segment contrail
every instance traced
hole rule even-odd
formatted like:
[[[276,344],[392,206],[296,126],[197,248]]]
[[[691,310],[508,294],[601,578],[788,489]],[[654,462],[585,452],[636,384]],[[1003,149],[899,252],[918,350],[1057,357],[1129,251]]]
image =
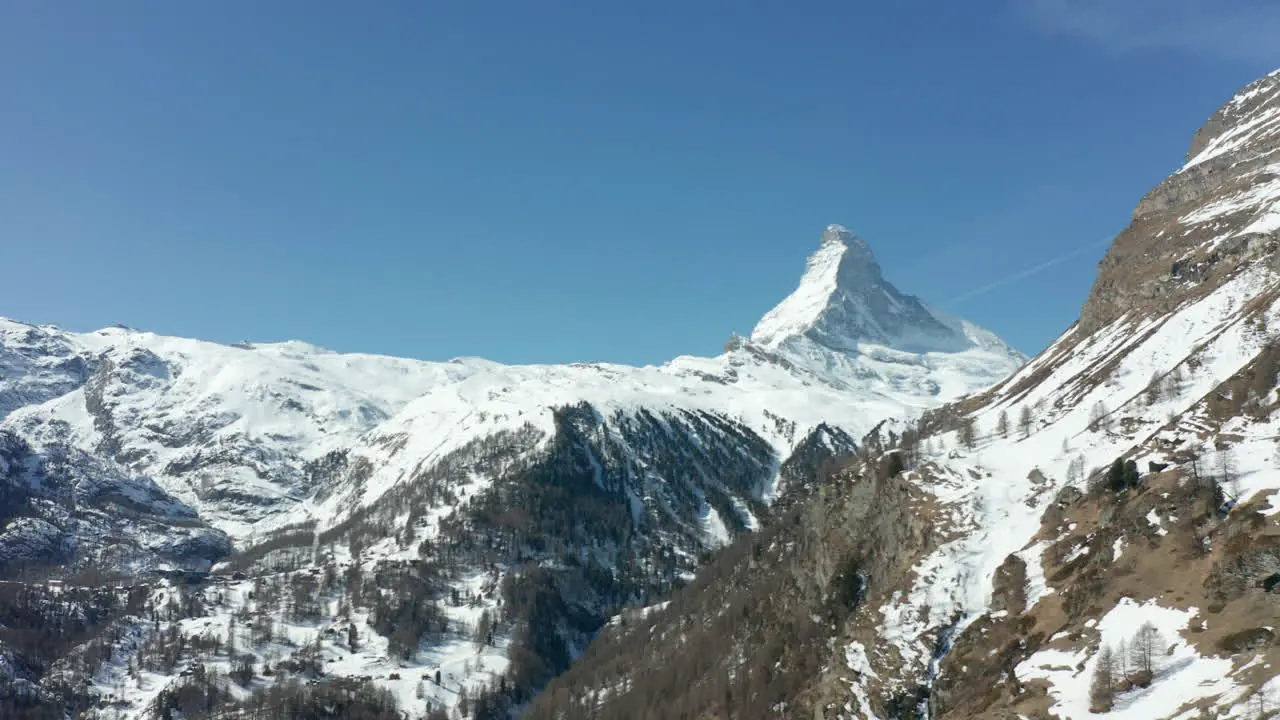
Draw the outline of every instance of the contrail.
[[[954,305],[1036,274],[1111,241],[1109,239],[1080,247],[1072,251],[1016,273],[1010,276],[994,281],[970,291],[964,293],[951,299],[947,305]]]

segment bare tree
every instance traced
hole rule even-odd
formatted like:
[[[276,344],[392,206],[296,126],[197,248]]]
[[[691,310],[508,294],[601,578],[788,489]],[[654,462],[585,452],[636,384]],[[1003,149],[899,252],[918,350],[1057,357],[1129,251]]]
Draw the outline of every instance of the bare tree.
[[[1113,650],[1110,646],[1104,645],[1100,648],[1096,662],[1090,688],[1090,711],[1095,712],[1108,712],[1112,708],[1116,689],[1115,684],[1116,662]]]
[[[998,416],[996,429],[998,434],[1003,438],[1007,438],[1010,429],[1008,413],[1002,409]]]
[[[1085,459],[1082,454],[1078,454],[1069,464],[1067,472],[1067,476],[1068,482],[1074,484],[1078,483],[1084,479],[1085,467]]]
[[[1166,375],[1164,379],[1164,395],[1175,398],[1180,395],[1182,390],[1183,374],[1180,366],[1175,368]]]
[[[1230,491],[1233,500],[1240,501],[1242,492],[1234,451],[1230,446],[1225,446],[1217,450],[1215,459],[1220,483]]]
[[[1203,488],[1213,486],[1213,479],[1204,472],[1203,459],[1204,452],[1202,447],[1198,443],[1192,442],[1185,452],[1191,471],[1193,479],[1198,487]]]
[[[1122,638],[1119,643],[1115,652],[1116,675],[1122,689],[1129,678],[1130,674],[1130,650],[1127,642]]]
[[[921,440],[919,431],[916,426],[912,425],[904,429],[899,442],[899,446],[903,452],[905,463],[907,469],[914,469],[918,463],[920,452],[920,446]]]
[[[1018,423],[1021,434],[1024,439],[1029,437],[1032,428],[1033,418],[1031,407],[1027,405],[1023,405],[1020,411]]]
[[[1100,401],[1093,405],[1090,411],[1089,425],[1088,426],[1091,431],[1099,431],[1109,429],[1109,420],[1107,407]]]
[[[494,626],[493,616],[487,609],[482,612],[476,627],[474,635],[474,642],[478,649],[491,644],[493,640]]]
[[[1145,686],[1150,681],[1158,667],[1158,655],[1164,643],[1163,637],[1157,627],[1151,621],[1146,621],[1139,627],[1130,644],[1130,659],[1135,671],[1139,676],[1137,684]]]
[[[1150,379],[1144,391],[1145,402],[1149,406],[1155,405],[1162,399],[1163,393],[1163,385],[1161,377],[1157,371],[1153,371]]]
[[[1251,698],[1250,703],[1254,711],[1254,715],[1257,720],[1265,720],[1270,717],[1275,717],[1269,714],[1269,704],[1265,685],[1257,688]]]

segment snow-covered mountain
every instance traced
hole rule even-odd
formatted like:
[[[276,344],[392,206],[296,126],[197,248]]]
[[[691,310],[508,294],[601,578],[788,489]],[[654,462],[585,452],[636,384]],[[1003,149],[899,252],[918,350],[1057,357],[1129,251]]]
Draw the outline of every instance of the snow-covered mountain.
[[[927,307],[916,297],[904,294],[885,280],[867,243],[840,225],[831,225],[824,232],[819,250],[810,257],[799,287],[759,321],[750,339],[766,348],[792,348],[804,343],[812,343],[830,351],[859,353],[863,346],[874,344],[912,353],[961,353],[976,347],[1007,354],[1009,349],[992,334],[969,323],[951,318]]]
[[[508,693],[527,693],[566,667],[616,607],[660,596],[689,579],[707,553],[768,522],[776,507],[790,507],[813,490],[812,480],[827,463],[856,452],[855,439],[888,417],[900,421],[995,383],[1022,365],[1026,358],[985,330],[939,313],[887,283],[867,245],[840,226],[829,226],[796,291],[762,319],[751,338],[734,337],[720,357],[679,357],[659,367],[592,364],[510,366],[473,358],[434,362],[334,353],[302,342],[218,344],[115,327],[84,334],[0,319],[0,436],[22,451],[22,471],[6,475],[30,499],[6,511],[0,549],[30,565],[35,540],[60,548],[54,560],[65,568],[140,571],[149,568],[205,569],[234,543],[239,550],[218,568],[251,576],[218,589],[218,603],[235,602],[288,627],[287,637],[311,637],[347,674],[360,675],[385,667],[428,667],[433,656],[457,665],[444,684],[472,684],[501,675],[511,683]],[[268,606],[262,582],[308,582],[307,566],[347,578],[314,591],[347,609],[342,617]],[[413,691],[418,680],[407,672],[391,686],[407,709],[458,702],[453,690]],[[229,609],[174,620],[175,631],[237,633]],[[461,661],[482,612],[492,625],[483,672]],[[157,699],[141,687],[175,680],[112,677],[111,683],[134,683],[130,713]],[[326,640],[358,617],[363,656]],[[109,527],[84,520],[91,508],[98,518],[132,517]],[[295,650],[256,643],[260,658]],[[53,492],[61,487],[97,488],[107,482],[112,491]]]
[[[840,470],[789,517],[725,551],[667,604],[634,614],[607,630],[569,674],[549,686],[528,718],[756,717],[891,718],[1123,718],[1130,720],[1274,717],[1280,702],[1280,548],[1280,204],[1280,75],[1279,70],[1241,90],[1196,134],[1184,166],[1146,195],[1107,254],[1079,321],[1044,351],[994,388],[926,413],[899,435],[880,428],[862,443],[883,452]],[[823,312],[810,312],[802,327],[819,328]],[[810,274],[835,277],[815,262]]]
[[[441,363],[335,353],[300,342],[226,345],[169,337],[119,327],[81,334],[0,319],[0,426],[41,447],[66,445],[109,459],[132,473],[150,478],[235,538],[282,521],[332,520],[478,438],[531,426],[545,438],[554,433],[553,409],[586,402],[605,418],[624,417],[643,409],[655,414],[709,413],[738,424],[767,443],[780,462],[810,429],[827,422],[857,436],[885,417],[909,415],[997,382],[1025,359],[986,331],[935,312],[886,283],[866,244],[841,227],[829,227],[797,290],[762,319],[752,336],[715,358],[681,357],[657,368],[599,364],[508,366],[469,357]],[[369,462],[371,471],[358,488],[319,487],[307,463],[342,450]],[[761,498],[775,489],[760,487]]]

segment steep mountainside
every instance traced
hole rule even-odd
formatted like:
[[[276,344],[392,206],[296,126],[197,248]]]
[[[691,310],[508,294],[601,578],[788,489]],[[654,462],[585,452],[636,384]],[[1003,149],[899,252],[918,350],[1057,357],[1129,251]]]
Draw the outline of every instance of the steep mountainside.
[[[1079,323],[1008,379],[987,391],[928,413],[901,434],[882,426],[862,441],[868,456],[831,475],[812,497],[762,533],[727,548],[668,604],[622,615],[534,705],[533,718],[785,717],[850,718],[1083,718],[1105,713],[1128,719],[1269,718],[1280,712],[1280,645],[1273,622],[1280,613],[1280,454],[1277,450],[1280,296],[1280,183],[1280,71],[1241,90],[1196,136],[1185,166],[1147,195],[1106,256]]]
[[[988,332],[931,310],[885,281],[867,245],[839,226],[829,227],[796,292],[764,318],[751,339],[735,337],[719,358],[680,357],[658,368],[612,365],[510,366],[469,358],[437,363],[334,353],[301,343],[221,345],[117,328],[82,334],[0,320],[0,430],[26,458],[10,482],[31,492],[3,518],[0,552],[18,558],[23,572],[190,570],[194,589],[149,580],[148,608],[168,607],[167,622],[133,636],[148,672],[125,660],[100,672],[123,712],[135,714],[174,700],[163,692],[184,685],[178,664],[229,670],[246,661],[256,668],[238,692],[270,684],[285,663],[319,662],[328,676],[376,676],[407,711],[460,704],[463,686],[498,705],[519,702],[570,663],[617,608],[663,596],[690,578],[705,556],[810,494],[817,470],[857,450],[854,440],[886,417],[910,417],[1002,379],[1025,359]],[[42,687],[40,670],[14,659],[29,687]],[[59,553],[31,552],[35,526]],[[160,641],[204,648],[173,655]],[[238,550],[205,575],[233,541]]]

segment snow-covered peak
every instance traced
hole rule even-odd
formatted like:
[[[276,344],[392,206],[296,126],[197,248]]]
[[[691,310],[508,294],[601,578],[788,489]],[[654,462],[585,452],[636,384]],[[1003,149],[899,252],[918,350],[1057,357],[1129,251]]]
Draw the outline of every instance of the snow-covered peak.
[[[809,258],[798,288],[761,319],[750,336],[753,343],[771,349],[815,343],[825,349],[843,353],[862,353],[868,344],[911,353],[957,353],[985,346],[992,334],[978,328],[965,325],[931,310],[916,297],[901,292],[885,279],[869,245],[841,225],[829,225],[824,232],[819,248]],[[999,343],[1010,357],[1021,358],[1017,352]]]
[[[875,284],[881,281],[880,269],[868,245],[844,227],[834,224],[827,227],[818,250],[808,258],[805,271],[796,290],[763,316],[752,332],[751,341],[767,346],[777,345],[785,338],[802,334],[818,323],[840,289],[842,278],[846,284]]]

